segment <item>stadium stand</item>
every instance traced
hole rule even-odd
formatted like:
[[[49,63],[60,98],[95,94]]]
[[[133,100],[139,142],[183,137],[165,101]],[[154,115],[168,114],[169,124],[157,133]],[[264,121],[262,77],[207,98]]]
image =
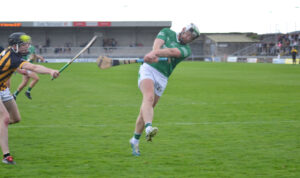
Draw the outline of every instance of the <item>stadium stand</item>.
[[[46,58],[68,58],[72,57],[89,41],[92,36],[97,35],[98,39],[92,47],[81,56],[93,58],[97,57],[101,54],[113,57],[142,57],[143,55],[151,50],[153,41],[159,31],[163,28],[172,26],[170,21],[160,21],[158,22],[20,22],[21,26],[12,27],[12,25],[6,27],[2,25],[0,28],[0,45],[7,46],[7,38],[12,32],[23,31],[31,35],[38,54],[42,54]]]
[[[99,37],[95,44],[80,57],[87,58],[96,58],[100,55],[106,55],[110,57],[126,58],[129,57],[142,57],[152,49],[153,40],[161,29],[167,27],[171,27],[171,21],[145,22],[136,22],[16,22],[12,23],[4,22],[0,22],[0,46],[7,47],[7,38],[12,32],[23,31],[31,35],[38,54],[42,54],[47,59],[60,59],[71,58],[79,52],[82,48],[94,35],[98,35]],[[294,45],[299,51],[300,37],[300,31],[287,34],[266,34],[260,35],[253,33],[202,33],[198,39],[191,44],[192,54],[188,60],[204,60],[207,58],[220,58],[220,61],[226,61],[227,56],[278,56],[276,55],[286,56],[290,55],[290,50]]]
[[[292,47],[296,47],[296,49],[299,49],[300,41],[300,31],[290,33],[286,34],[277,33],[275,34],[264,34],[259,36],[259,42],[249,46],[237,51],[230,55],[237,56],[286,56],[290,56]]]
[[[204,50],[211,53],[209,54],[212,56],[222,56],[226,55],[226,56],[236,51],[244,48],[253,44],[257,42],[256,40],[249,38],[249,34],[233,33],[229,33],[227,34],[206,34],[205,41]]]

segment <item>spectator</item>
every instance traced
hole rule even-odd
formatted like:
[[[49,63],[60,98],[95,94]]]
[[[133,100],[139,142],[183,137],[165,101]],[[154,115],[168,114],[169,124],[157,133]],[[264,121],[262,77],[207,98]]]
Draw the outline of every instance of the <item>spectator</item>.
[[[42,45],[39,44],[37,47],[39,51],[40,55],[41,54],[43,53],[42,49]]]
[[[45,47],[50,47],[51,42],[50,41],[49,37],[46,38],[46,43]]]
[[[113,38],[112,37],[111,44],[113,48],[114,50],[117,45],[117,41]]]
[[[112,49],[116,49],[117,43],[117,41],[113,38],[105,38],[104,40],[103,38],[102,45],[103,49],[104,47],[105,52],[108,52],[109,49],[109,52],[112,52]]]
[[[298,52],[296,48],[294,46],[291,51],[293,62],[293,64],[296,64],[296,57]]]

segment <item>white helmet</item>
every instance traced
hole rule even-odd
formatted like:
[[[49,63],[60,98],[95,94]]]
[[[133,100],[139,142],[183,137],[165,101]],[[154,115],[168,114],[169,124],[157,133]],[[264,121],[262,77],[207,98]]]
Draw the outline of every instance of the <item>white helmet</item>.
[[[200,33],[198,27],[192,23],[188,25],[185,27],[185,32],[190,31],[192,35],[193,39],[193,40],[200,36]]]

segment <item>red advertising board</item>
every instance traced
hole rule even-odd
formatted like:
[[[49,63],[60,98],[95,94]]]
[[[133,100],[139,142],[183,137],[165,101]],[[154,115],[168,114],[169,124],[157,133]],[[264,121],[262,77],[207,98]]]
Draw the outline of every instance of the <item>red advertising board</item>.
[[[73,26],[76,27],[85,27],[92,26],[105,27],[109,27],[111,26],[111,22],[73,22]]]
[[[103,27],[110,27],[111,26],[111,22],[98,22],[98,26]]]
[[[78,27],[85,27],[86,26],[86,22],[73,22],[73,26]]]

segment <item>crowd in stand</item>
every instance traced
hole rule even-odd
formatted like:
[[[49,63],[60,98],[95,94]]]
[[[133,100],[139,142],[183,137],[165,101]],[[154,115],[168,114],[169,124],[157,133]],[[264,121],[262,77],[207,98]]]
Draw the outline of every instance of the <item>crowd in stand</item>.
[[[71,53],[73,45],[71,42],[66,42],[63,46],[59,47],[51,46],[51,42],[49,38],[47,38],[45,44],[46,45],[40,45],[42,44],[36,45],[37,44],[32,44],[36,49],[36,50],[39,54],[48,53],[49,48],[53,48],[53,52],[56,54]],[[102,47],[104,48],[106,52],[112,52],[113,49],[116,49],[117,45],[117,41],[113,38],[106,38],[104,39],[103,40]],[[80,47],[84,47],[89,42],[84,43],[80,44]],[[89,50],[88,48],[88,52],[89,54]]]
[[[106,38],[104,40],[103,38],[103,42],[102,45],[106,52],[112,52],[113,49],[116,49],[117,43],[117,41],[113,38]]]
[[[69,43],[65,43],[64,47],[57,47],[54,49],[54,53],[56,54],[63,53],[71,53],[71,45],[72,47],[71,43],[67,42]]]
[[[263,38],[262,37],[261,42],[256,44],[257,53],[256,55],[276,56],[278,55],[283,56],[287,56],[291,55],[291,51],[294,46],[297,49],[299,49],[300,41],[300,31],[299,33],[287,34],[274,34],[273,38],[272,36],[266,37],[273,40],[267,40]]]

